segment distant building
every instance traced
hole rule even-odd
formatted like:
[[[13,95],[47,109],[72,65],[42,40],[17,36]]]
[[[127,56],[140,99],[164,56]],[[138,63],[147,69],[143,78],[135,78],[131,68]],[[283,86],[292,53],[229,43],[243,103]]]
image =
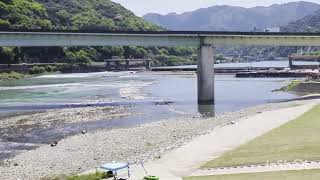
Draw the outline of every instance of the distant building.
[[[263,31],[268,32],[280,32],[280,27],[270,27],[268,28],[267,28]]]
[[[280,27],[269,27],[264,29],[255,27],[253,28],[253,32],[280,32]]]

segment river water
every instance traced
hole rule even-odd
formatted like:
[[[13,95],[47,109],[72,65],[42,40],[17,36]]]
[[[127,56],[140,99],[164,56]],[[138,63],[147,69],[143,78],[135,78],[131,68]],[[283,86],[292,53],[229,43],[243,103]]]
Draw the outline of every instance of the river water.
[[[11,112],[62,108],[66,106],[97,105],[126,105],[145,106],[162,101],[168,101],[173,102],[172,106],[180,110],[192,113],[197,113],[197,84],[195,75],[151,73],[115,72],[105,72],[101,73],[71,74],[66,75],[62,74],[40,76],[21,80],[4,85],[0,87],[0,112]],[[216,99],[215,111],[218,113],[235,110],[250,106],[271,102],[287,100],[296,97],[296,95],[282,92],[272,92],[272,90],[277,89],[283,86],[291,80],[286,78],[280,79],[265,78],[249,79],[244,78],[238,79],[233,77],[233,75],[215,75],[215,82],[216,89],[215,93]]]
[[[116,106],[122,105],[132,107],[132,111],[144,114],[140,116],[135,116],[119,119],[77,124],[72,124],[44,129],[33,128],[26,139],[24,134],[14,135],[8,140],[0,137],[0,159],[9,157],[12,153],[33,148],[33,144],[49,143],[56,139],[60,139],[66,136],[79,133],[81,129],[93,130],[105,128],[114,128],[131,126],[163,119],[183,116],[210,115],[214,115],[226,112],[238,110],[243,108],[266,103],[284,101],[297,97],[297,95],[283,92],[272,92],[272,90],[277,89],[287,84],[292,79],[280,78],[266,78],[248,79],[244,78],[238,79],[231,75],[215,75],[215,106],[197,106],[197,83],[195,73],[165,73],[139,72],[102,72],[100,73],[64,74],[44,75],[0,84],[0,113],[31,111],[35,110],[56,109],[70,107],[78,107],[90,105],[95,106],[103,106],[107,105]]]

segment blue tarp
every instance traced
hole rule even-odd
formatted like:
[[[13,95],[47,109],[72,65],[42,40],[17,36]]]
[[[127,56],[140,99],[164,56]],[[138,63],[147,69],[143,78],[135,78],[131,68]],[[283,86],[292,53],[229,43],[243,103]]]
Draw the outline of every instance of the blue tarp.
[[[128,163],[124,163],[117,162],[113,163],[108,163],[100,166],[100,168],[105,170],[112,171],[116,171],[126,168],[128,168],[129,164]]]

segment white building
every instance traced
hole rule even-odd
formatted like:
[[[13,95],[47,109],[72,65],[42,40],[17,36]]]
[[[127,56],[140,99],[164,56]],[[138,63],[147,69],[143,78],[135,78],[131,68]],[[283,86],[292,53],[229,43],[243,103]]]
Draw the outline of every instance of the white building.
[[[267,28],[263,31],[268,32],[280,32],[280,27],[270,27],[268,28]]]

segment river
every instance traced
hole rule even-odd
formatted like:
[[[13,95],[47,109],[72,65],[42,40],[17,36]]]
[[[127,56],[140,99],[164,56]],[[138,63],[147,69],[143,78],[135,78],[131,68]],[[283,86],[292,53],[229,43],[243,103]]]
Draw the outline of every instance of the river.
[[[284,92],[273,92],[272,90],[280,88],[288,83],[291,79],[283,78],[266,78],[248,79],[246,78],[238,79],[231,75],[215,75],[215,106],[197,106],[197,86],[196,75],[193,73],[165,73],[143,72],[127,72],[107,72],[75,74],[61,74],[45,75],[34,77],[3,83],[0,86],[0,114],[7,113],[52,109],[59,109],[68,107],[95,106],[131,106],[133,111],[142,115],[110,120],[102,120],[97,122],[68,124],[44,129],[35,128],[28,132],[28,138],[23,138],[27,135],[22,134],[15,136],[14,131],[9,141],[0,137],[0,159],[9,157],[12,152],[31,149],[32,144],[49,143],[56,139],[60,139],[66,136],[79,133],[81,129],[94,130],[98,129],[126,127],[179,116],[188,116],[215,115],[248,107],[271,102],[277,102],[289,100],[297,97],[297,95]]]

